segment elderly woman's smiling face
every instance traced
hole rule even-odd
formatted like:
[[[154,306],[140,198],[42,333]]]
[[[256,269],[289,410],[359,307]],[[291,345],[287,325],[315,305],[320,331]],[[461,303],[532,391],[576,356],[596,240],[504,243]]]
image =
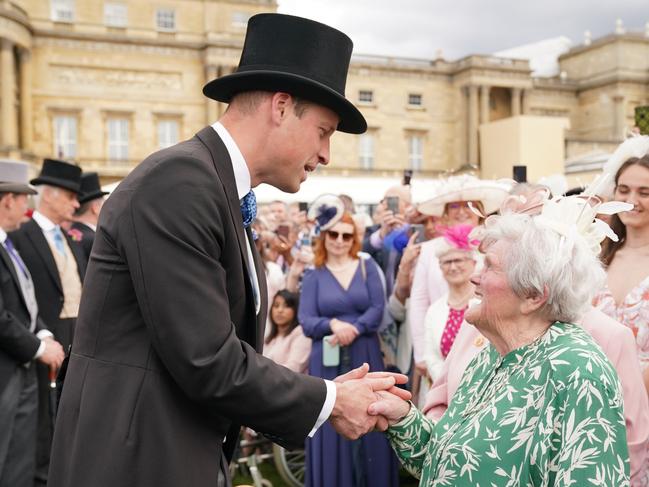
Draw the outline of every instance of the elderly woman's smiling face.
[[[513,320],[520,315],[520,308],[522,301],[514,292],[509,284],[505,270],[505,258],[511,244],[502,240],[494,243],[487,248],[483,267],[481,271],[473,276],[471,280],[476,287],[475,294],[482,302],[470,307],[465,314],[465,320],[475,326],[481,331],[490,331],[497,330],[499,322]]]

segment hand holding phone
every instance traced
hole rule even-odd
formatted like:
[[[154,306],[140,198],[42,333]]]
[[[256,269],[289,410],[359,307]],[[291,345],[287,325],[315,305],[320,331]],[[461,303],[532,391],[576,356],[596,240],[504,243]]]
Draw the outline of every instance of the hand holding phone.
[[[425,232],[424,225],[422,224],[413,224],[410,228],[410,236],[417,232],[417,236],[414,242],[416,245],[425,241]]]
[[[387,209],[393,213],[395,215],[399,213],[399,197],[397,196],[388,196],[386,199],[386,205]]]

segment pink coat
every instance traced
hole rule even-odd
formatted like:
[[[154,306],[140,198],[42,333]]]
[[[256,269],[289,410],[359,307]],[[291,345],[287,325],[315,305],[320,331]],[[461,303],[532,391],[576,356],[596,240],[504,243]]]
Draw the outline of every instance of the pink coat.
[[[631,486],[646,485],[649,475],[649,462],[647,451],[649,444],[649,403],[640,370],[640,366],[636,350],[635,339],[631,330],[594,308],[584,314],[581,325],[590,333],[614,366],[620,378],[624,401],[624,410],[627,428],[627,437],[631,466]],[[427,395],[424,411],[429,418],[437,420],[444,414],[458,386],[465,370],[472,359],[484,348],[488,345],[487,341],[474,326],[465,323],[460,330],[438,378]]]
[[[425,358],[424,335],[425,335],[424,320],[428,307],[448,291],[448,286],[441,271],[436,253],[442,239],[441,237],[423,243],[416,266],[410,295],[408,317],[412,338],[414,359],[415,363],[424,362]]]
[[[308,361],[310,356],[312,340],[304,335],[301,326],[296,326],[288,336],[277,336],[269,343],[264,345],[263,350],[263,355],[277,363],[299,373],[306,373],[308,366]]]

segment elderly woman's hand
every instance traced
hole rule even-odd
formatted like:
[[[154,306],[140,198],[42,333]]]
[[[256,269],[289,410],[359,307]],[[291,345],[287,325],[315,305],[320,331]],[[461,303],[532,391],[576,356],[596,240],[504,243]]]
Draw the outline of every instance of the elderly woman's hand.
[[[389,426],[391,426],[402,420],[410,411],[411,404],[400,397],[387,391],[375,391],[375,395],[377,396],[377,401],[371,404],[368,409],[369,415],[382,416],[386,419]]]

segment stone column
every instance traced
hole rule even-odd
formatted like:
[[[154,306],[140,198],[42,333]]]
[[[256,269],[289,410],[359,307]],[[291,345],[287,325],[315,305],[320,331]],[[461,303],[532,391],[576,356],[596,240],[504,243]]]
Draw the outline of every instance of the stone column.
[[[32,101],[32,72],[33,74],[31,54],[28,50],[21,50],[19,59],[20,67],[20,105],[21,147],[27,151],[31,151],[33,144],[33,124]]]
[[[475,164],[478,162],[478,118],[479,114],[478,97],[478,87],[473,85],[468,87],[469,102],[468,107],[468,145],[469,149],[468,154],[468,160],[467,162]]]
[[[13,51],[13,43],[6,39],[0,39],[0,101],[1,105],[0,112],[0,143],[6,146],[17,147],[17,120],[15,108],[15,71]]]
[[[206,98],[205,105],[206,103],[206,124],[212,124],[218,120],[219,114],[219,109],[218,102],[212,99]],[[218,77],[218,70],[217,66],[213,65],[209,65],[205,67],[206,82],[212,81]]]
[[[490,113],[490,105],[489,101],[490,91],[490,87],[485,85],[480,87],[480,124],[488,123],[490,120],[489,111]]]
[[[512,116],[517,116],[521,115],[521,88],[511,88],[511,112]]]
[[[624,138],[626,127],[625,98],[623,95],[614,95],[612,98],[614,103],[613,124],[612,132],[612,137],[617,140],[621,140]]]

